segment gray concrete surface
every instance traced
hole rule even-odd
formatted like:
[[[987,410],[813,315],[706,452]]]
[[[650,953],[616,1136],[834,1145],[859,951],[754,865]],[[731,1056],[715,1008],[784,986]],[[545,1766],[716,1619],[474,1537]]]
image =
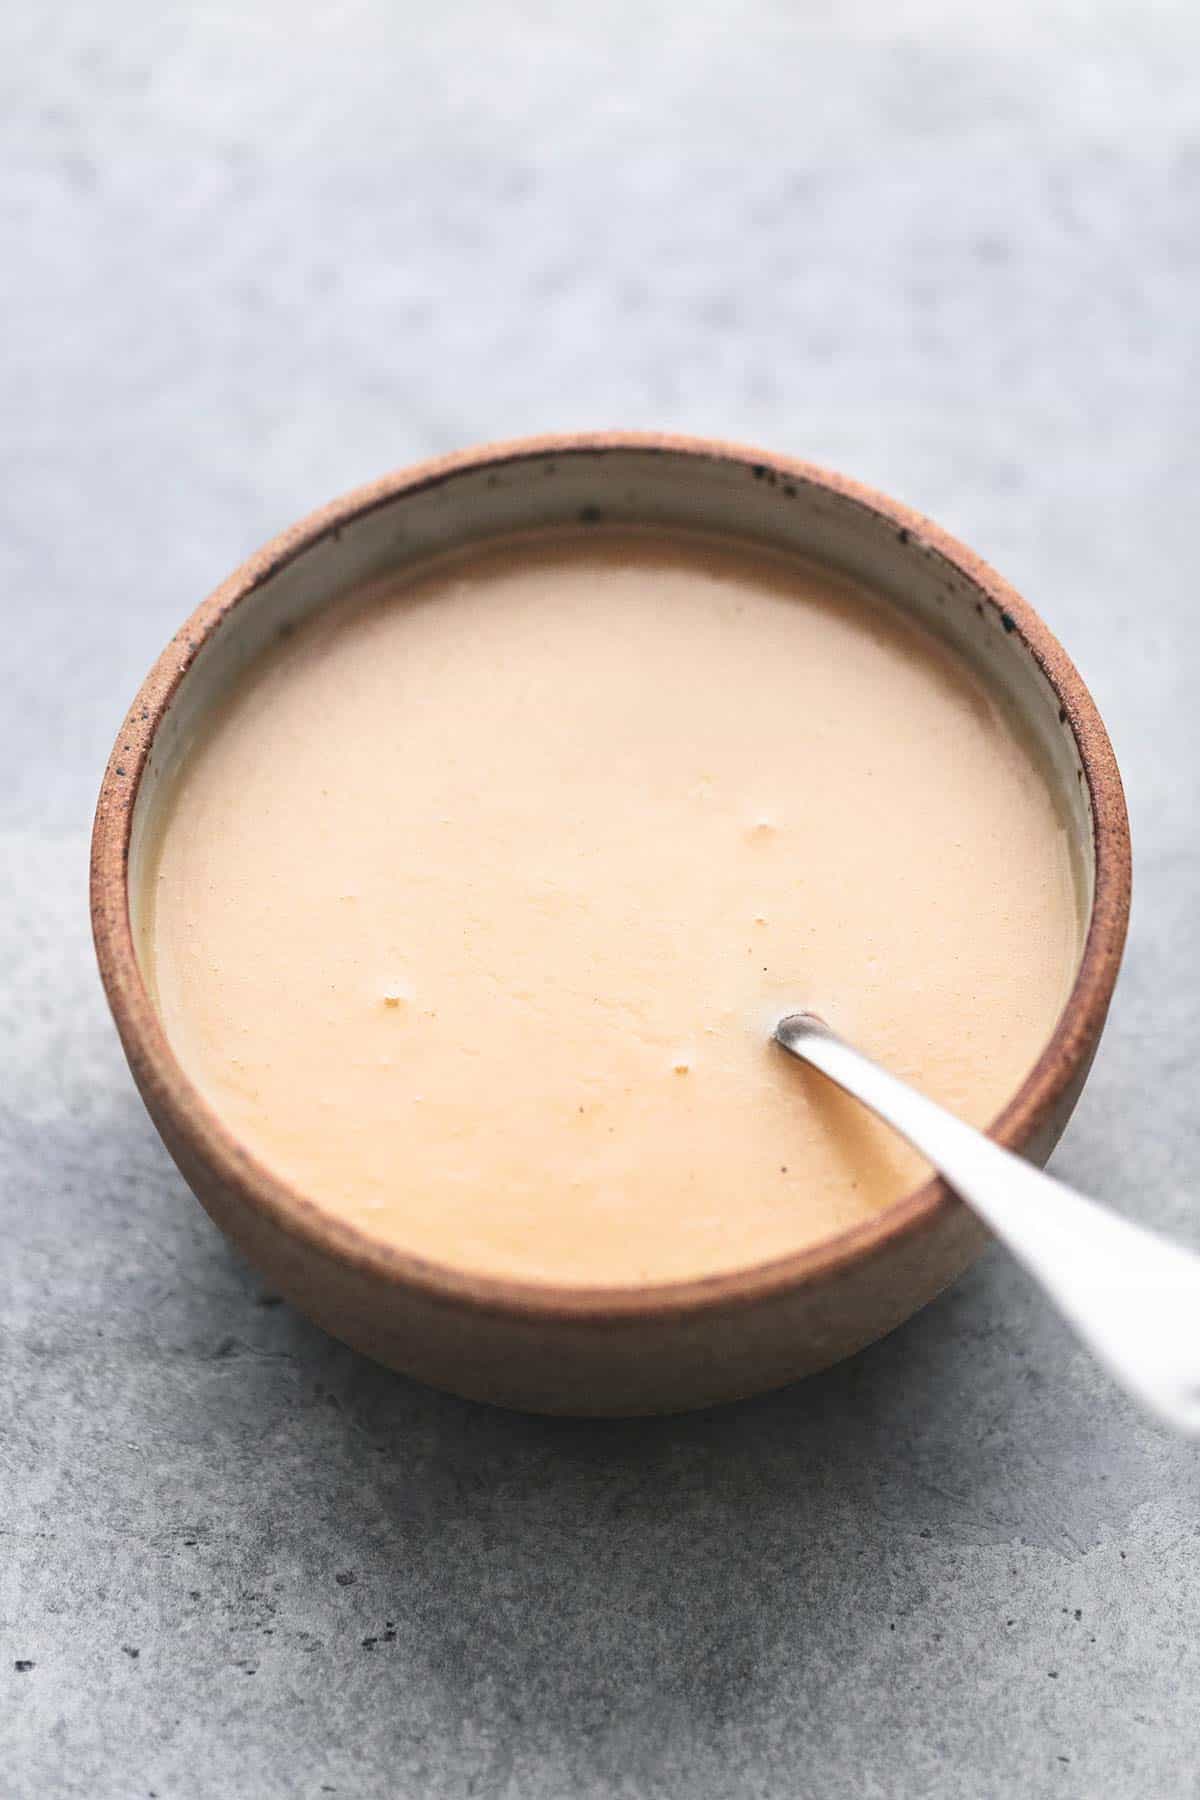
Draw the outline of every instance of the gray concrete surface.
[[[1088,1797],[1171,1800],[1200,1793],[1200,1456],[1134,1415],[999,1253],[895,1338],[809,1385],[704,1417],[639,1425],[550,1423],[485,1411],[393,1379],[275,1305],[209,1226],[167,1161],[133,1093],[92,971],[83,880],[90,811],[101,764],[131,690],[179,618],[253,545],[311,505],[391,464],[483,437],[603,422],[713,431],[784,447],[860,474],[927,510],[987,553],[1044,611],[1078,658],[1109,720],[1129,783],[1139,889],[1127,967],[1096,1074],[1055,1165],[1063,1175],[1200,1245],[1200,866],[1196,498],[1200,482],[1200,22],[1187,3],[1000,6],[740,5],[283,5],[11,0],[0,11],[0,844],[0,1330],[0,1793],[10,1797],[532,1796]]]

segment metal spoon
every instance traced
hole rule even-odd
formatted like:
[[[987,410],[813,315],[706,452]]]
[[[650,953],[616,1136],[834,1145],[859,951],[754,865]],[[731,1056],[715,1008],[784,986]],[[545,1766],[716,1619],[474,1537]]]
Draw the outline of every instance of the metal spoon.
[[[799,1013],[781,1019],[773,1036],[786,1051],[814,1067],[877,1114],[912,1144],[1042,1285],[1110,1373],[1164,1422],[1189,1435],[1200,1435],[1200,1256],[1092,1202],[992,1142],[856,1050],[813,1014]]]

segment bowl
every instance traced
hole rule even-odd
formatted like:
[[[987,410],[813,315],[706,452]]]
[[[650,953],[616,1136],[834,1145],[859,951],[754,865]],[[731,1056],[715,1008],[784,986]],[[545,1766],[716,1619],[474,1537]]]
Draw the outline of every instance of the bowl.
[[[1082,870],[1088,920],[1075,982],[1051,1040],[989,1130],[994,1140],[1041,1163],[1059,1138],[1085,1081],[1105,1020],[1124,943],[1130,899],[1130,840],[1120,778],[1105,729],[1081,677],[1038,615],[992,569],[924,517],[846,478],[779,456],[713,442],[618,433],[545,438],[473,450],[386,476],[321,509],[262,548],[203,603],[171,641],[135,697],[102,780],[90,867],[93,927],[100,972],[130,1068],[150,1114],[181,1172],[214,1220],[276,1289],[325,1329],[383,1363],[464,1396],[529,1410],[611,1416],[686,1410],[777,1386],[831,1364],[898,1326],[963,1271],[987,1241],[984,1229],[939,1180],[930,1180],[874,1217],[809,1249],[710,1278],[633,1288],[555,1286],[477,1275],[414,1257],[347,1224],[257,1162],[190,1082],[169,1046],[138,961],[136,924],[148,843],[167,780],[198,722],[252,657],[282,631],[366,581],[447,548],[521,528],[576,522],[583,531],[607,522],[703,527],[802,554],[858,578],[951,643],[1019,713],[1060,799]]]

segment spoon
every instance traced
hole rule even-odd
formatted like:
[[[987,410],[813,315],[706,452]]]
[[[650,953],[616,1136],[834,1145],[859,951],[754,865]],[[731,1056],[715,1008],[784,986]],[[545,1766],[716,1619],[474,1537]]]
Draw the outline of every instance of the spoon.
[[[1163,1422],[1189,1435],[1200,1435],[1200,1256],[1090,1201],[991,1141],[848,1044],[814,1014],[802,1012],[782,1018],[774,1033],[775,1041],[863,1103],[918,1150],[1040,1283],[1113,1377]]]

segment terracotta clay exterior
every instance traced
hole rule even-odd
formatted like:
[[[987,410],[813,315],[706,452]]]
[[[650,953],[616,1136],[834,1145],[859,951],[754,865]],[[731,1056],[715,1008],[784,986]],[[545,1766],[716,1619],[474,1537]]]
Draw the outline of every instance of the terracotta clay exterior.
[[[1057,1031],[1021,1088],[991,1128],[994,1139],[1041,1162],[1058,1139],[1082,1088],[1103,1028],[1123,948],[1130,902],[1130,846],[1121,782],[1105,729],[1079,674],[1043,622],[988,566],[922,516],[849,480],[792,460],[724,444],[636,434],[580,434],[485,448],[400,471],[335,502],[273,540],[199,607],[154,667],[130,709],[103,779],[94,828],[91,873],[93,931],[102,979],[134,1079],[176,1164],[215,1221],[282,1294],[331,1333],[386,1364],[469,1397],[531,1410],[596,1415],[665,1412],[720,1402],[778,1385],[827,1366],[894,1328],[955,1278],[980,1250],[987,1234],[941,1183],[933,1179],[879,1215],[812,1249],[763,1265],[704,1280],[637,1289],[566,1289],[469,1275],[422,1261],[362,1234],[280,1180],[248,1154],[189,1084],[167,1043],[138,967],[130,919],[129,852],[136,797],[159,726],[196,653],[210,636],[279,570],[371,511],[471,471],[499,470],[526,461],[631,453],[735,467],[790,494],[802,489],[853,503],[949,570],[969,605],[991,610],[1032,656],[1059,699],[1059,718],[1071,732],[1090,802],[1095,863],[1094,897],[1079,974]]]

